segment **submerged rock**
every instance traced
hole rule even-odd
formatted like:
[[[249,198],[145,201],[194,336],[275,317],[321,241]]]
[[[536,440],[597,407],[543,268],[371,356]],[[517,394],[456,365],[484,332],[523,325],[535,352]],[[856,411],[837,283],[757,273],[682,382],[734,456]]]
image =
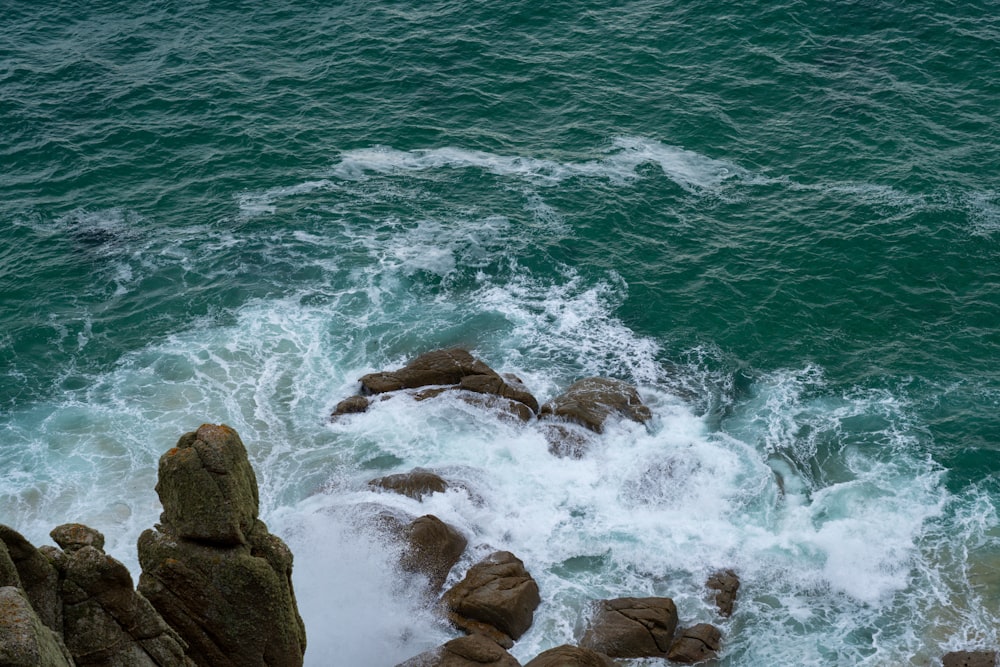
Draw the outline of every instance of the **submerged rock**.
[[[329,419],[334,420],[343,415],[363,413],[367,411],[370,403],[369,399],[363,396],[357,395],[343,400],[338,403],[331,414]]]
[[[425,496],[434,493],[442,493],[449,488],[448,482],[440,476],[432,471],[418,467],[406,473],[395,474],[373,479],[368,482],[369,486],[392,491],[419,501]]]
[[[532,625],[534,611],[541,602],[538,586],[519,559],[510,552],[500,551],[492,554],[470,568],[463,580],[445,593],[442,600],[449,612],[449,619],[458,627],[472,634],[485,634],[499,643],[508,647]]]
[[[997,653],[992,651],[958,651],[948,653],[943,656],[943,667],[996,667],[997,663]]]
[[[256,665],[297,667],[302,664],[305,647],[305,630],[297,608],[291,581],[292,553],[258,518],[258,492],[255,475],[240,437],[228,426],[204,425],[195,432],[183,435],[175,447],[161,456],[157,489],[164,510],[157,528],[144,531],[137,542],[142,570],[138,589],[189,645],[188,654],[198,665],[229,667]]]
[[[520,667],[520,663],[503,648],[492,641],[480,635],[469,635],[448,642],[441,646],[416,656],[395,667]]]
[[[580,645],[601,652],[611,657],[631,658],[646,657],[667,657],[678,621],[676,607],[672,599],[661,597],[643,598],[621,598],[597,601],[595,612]]]
[[[568,645],[562,645],[543,652],[527,663],[524,667],[618,667],[619,663],[613,660],[607,655],[586,648]]]
[[[628,419],[641,423],[649,421],[652,415],[648,407],[644,405],[635,387],[619,380],[601,377],[592,377],[580,380],[571,385],[564,393],[552,399],[541,407],[540,415],[556,417],[578,424],[596,433],[603,433],[607,420],[614,416]]]
[[[667,656],[670,661],[691,664],[701,662],[715,658],[720,647],[721,641],[721,633],[715,626],[708,624],[698,624],[680,632],[678,637],[673,641]]]

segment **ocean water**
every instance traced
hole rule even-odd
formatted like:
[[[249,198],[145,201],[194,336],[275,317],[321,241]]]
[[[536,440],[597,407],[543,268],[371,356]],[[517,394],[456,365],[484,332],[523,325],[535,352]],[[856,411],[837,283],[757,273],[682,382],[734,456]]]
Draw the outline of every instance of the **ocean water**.
[[[545,648],[580,639],[588,601],[605,596],[673,596],[684,623],[714,622],[725,632],[720,665],[935,665],[946,650],[1000,647],[1000,203],[1000,5],[995,1],[702,2],[294,2],[61,2],[44,9],[9,0],[0,16],[0,519],[40,545],[58,522],[82,521],[106,533],[109,552],[138,573],[134,540],[157,519],[156,462],[179,435],[205,422],[225,422],[240,431],[259,477],[263,518],[296,552],[295,583],[309,638],[307,665],[390,666],[455,636],[393,566],[397,553],[364,519],[372,503],[443,518],[469,536],[470,549],[451,577],[496,548],[522,558],[543,592],[534,625],[511,652],[524,663]],[[534,425],[515,425],[446,397],[418,403],[401,396],[331,425],[326,416],[366,372],[399,366],[422,351],[463,345],[498,370],[517,373],[542,402],[582,376],[606,375],[634,382],[655,416],[650,426],[614,424],[579,461],[554,458]],[[416,501],[370,491],[366,480],[416,466],[432,467],[469,488]],[[718,619],[702,584],[722,566],[736,569],[744,582],[733,618]]]

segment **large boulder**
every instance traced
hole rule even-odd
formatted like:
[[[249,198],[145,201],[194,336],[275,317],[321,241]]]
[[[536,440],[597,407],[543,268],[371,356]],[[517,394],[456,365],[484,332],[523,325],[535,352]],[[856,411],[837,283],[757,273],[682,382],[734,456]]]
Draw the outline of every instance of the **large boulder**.
[[[534,611],[540,603],[538,586],[519,559],[510,552],[500,551],[492,554],[470,568],[464,579],[446,592],[442,600],[448,611],[449,619],[458,627],[470,633],[483,634],[508,647],[532,625]]]
[[[420,573],[427,577],[429,590],[436,593],[440,590],[452,568],[461,557],[467,545],[467,539],[456,529],[433,515],[424,515],[416,519],[403,529],[404,549],[401,559],[401,565],[405,571]]]
[[[6,584],[20,587],[40,619],[47,627],[61,634],[62,630],[62,605],[58,595],[58,586],[59,574],[43,550],[38,549],[19,533],[8,526],[0,525],[0,542],[16,572],[16,580],[7,574]]]
[[[560,418],[580,425],[596,433],[602,433],[609,418],[618,417],[644,423],[650,420],[652,415],[648,407],[644,405],[635,387],[619,380],[600,377],[592,377],[580,380],[571,385],[564,393],[554,398],[542,406],[540,412],[541,416]]]
[[[398,667],[520,667],[520,663],[503,648],[494,642],[480,635],[469,635],[448,642],[441,646],[416,656],[396,666]]]
[[[677,638],[673,641],[667,657],[670,661],[688,664],[693,664],[716,658],[721,642],[721,632],[715,626],[702,623],[680,631]]]
[[[545,651],[526,664],[524,667],[618,667],[619,663],[613,660],[607,655],[586,648],[569,645],[561,645]]]
[[[581,646],[593,649],[612,657],[628,658],[651,657],[667,657],[677,624],[677,613],[675,604],[670,598],[658,597],[644,598],[621,598],[598,601],[594,614],[581,642]]]
[[[501,375],[465,350],[456,348],[429,352],[419,356],[402,368],[395,371],[384,371],[368,374],[360,378],[362,393],[368,395],[439,385],[509,400],[526,406],[532,415],[538,412],[539,407],[536,399],[516,377]],[[427,398],[437,394],[423,393],[417,398]]]
[[[56,633],[42,622],[21,589],[15,586],[1,586],[0,591],[0,665],[7,667],[72,667],[74,663],[72,658],[61,643]]]
[[[291,578],[293,556],[287,546],[258,519],[258,492],[255,476],[237,432],[227,426],[205,425],[181,437],[176,446],[161,457],[157,490],[164,508],[160,524],[139,536],[138,553],[142,570],[138,589],[189,645],[187,653],[196,664],[223,667],[262,666],[296,667],[302,664],[305,647],[305,629],[297,609]]]
[[[712,574],[708,579],[706,583],[706,587],[716,591],[715,602],[720,614],[725,617],[731,616],[733,612],[735,600],[740,586],[740,581],[737,575],[731,570],[724,570]]]

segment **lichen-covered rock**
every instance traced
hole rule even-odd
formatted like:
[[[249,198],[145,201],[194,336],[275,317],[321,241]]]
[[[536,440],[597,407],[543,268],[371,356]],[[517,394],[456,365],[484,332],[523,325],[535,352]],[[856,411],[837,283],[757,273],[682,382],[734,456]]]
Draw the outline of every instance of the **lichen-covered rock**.
[[[595,650],[612,657],[628,658],[649,657],[667,657],[677,623],[677,613],[675,604],[670,598],[658,597],[644,598],[621,598],[598,601],[589,626],[581,642],[581,646]]]
[[[510,552],[500,551],[492,554],[470,568],[463,580],[445,593],[443,602],[449,611],[449,619],[460,628],[469,632],[476,632],[479,625],[484,624],[493,628],[512,640],[518,639],[532,624],[534,611],[540,603],[538,586],[519,559]]]
[[[0,590],[0,665],[7,667],[72,667],[74,662],[55,633],[43,623],[22,591],[14,586],[2,586]]]
[[[448,482],[432,471],[422,468],[414,468],[411,472],[389,475],[370,480],[367,484],[372,487],[388,490],[407,496],[419,501],[425,496],[434,493],[440,493],[446,491],[449,487]]]
[[[297,608],[291,581],[292,553],[257,517],[258,493],[255,476],[238,435],[227,426],[206,425],[186,435],[160,459],[160,477],[157,487],[164,509],[159,526],[142,534],[137,542],[142,570],[138,589],[188,644],[187,655],[197,664],[224,667],[262,666],[297,667],[302,664],[305,647],[305,630]]]
[[[651,413],[648,407],[644,405],[635,387],[616,379],[597,377],[592,377],[580,380],[571,385],[564,393],[554,398],[541,407],[540,415],[560,418],[580,425],[597,433],[602,433],[609,418],[613,416],[630,419],[643,424],[651,419]]]
[[[35,547],[19,533],[8,526],[0,525],[0,540],[3,544],[8,556],[16,571],[20,587],[41,621],[49,628],[58,633],[62,633],[62,605],[58,595],[59,575],[50,558],[41,550]]]
[[[667,657],[670,661],[691,664],[701,662],[715,658],[721,644],[721,632],[715,626],[708,624],[697,624],[678,633],[678,637],[673,641]]]
[[[161,456],[156,489],[164,509],[160,520],[178,537],[223,546],[246,544],[248,532],[254,527],[259,505],[256,477],[248,459],[246,450],[237,433],[227,426],[205,424],[195,432],[182,435],[176,446]]]
[[[545,651],[523,666],[526,667],[618,667],[619,663],[613,660],[609,656],[587,648],[569,645],[562,645]]]
[[[421,573],[428,578],[428,588],[435,593],[440,590],[453,566],[459,560],[467,545],[467,539],[455,528],[447,524],[434,515],[423,515],[402,529],[402,535],[405,545],[400,564],[405,571]]]
[[[717,591],[715,598],[716,605],[720,615],[727,617],[731,616],[733,612],[735,600],[740,586],[740,581],[737,575],[731,570],[724,570],[712,574],[708,579],[706,583],[707,588]]]
[[[948,653],[943,656],[943,667],[996,667],[997,663],[997,653],[993,651],[957,651]]]
[[[520,663],[503,648],[492,641],[480,635],[469,635],[448,642],[441,646],[416,656],[395,667],[520,667]]]

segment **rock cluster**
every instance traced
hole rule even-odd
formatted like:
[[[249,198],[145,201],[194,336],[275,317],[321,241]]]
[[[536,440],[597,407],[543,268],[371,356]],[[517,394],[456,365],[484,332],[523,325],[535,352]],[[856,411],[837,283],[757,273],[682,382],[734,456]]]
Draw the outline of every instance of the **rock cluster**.
[[[280,539],[270,534],[258,517],[258,491],[255,475],[239,436],[227,426],[206,425],[186,435],[160,459],[158,491],[163,507],[160,524],[139,537],[139,559],[143,569],[137,590],[126,567],[104,552],[104,535],[82,524],[63,524],[50,533],[57,545],[36,548],[14,530],[0,525],[0,664],[20,667],[85,665],[102,667],[299,666],[303,661],[306,634],[296,606],[291,581],[292,554]]]

